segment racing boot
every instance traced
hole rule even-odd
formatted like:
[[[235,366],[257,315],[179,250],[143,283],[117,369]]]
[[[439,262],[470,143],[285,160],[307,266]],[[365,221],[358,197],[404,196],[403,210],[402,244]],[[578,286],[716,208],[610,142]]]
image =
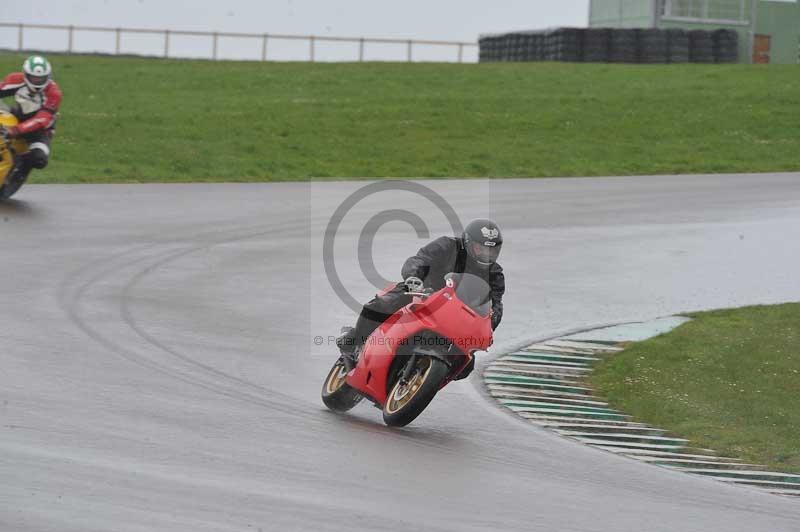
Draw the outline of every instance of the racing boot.
[[[471,361],[467,365],[458,375],[453,378],[453,380],[462,380],[467,378],[471,374],[474,369],[475,365],[475,357],[473,354]]]
[[[357,355],[356,351],[358,346],[356,341],[355,328],[351,327],[344,327],[340,330],[342,334],[336,339],[336,344],[340,351],[343,363],[348,371],[350,371],[355,368],[357,361]]]

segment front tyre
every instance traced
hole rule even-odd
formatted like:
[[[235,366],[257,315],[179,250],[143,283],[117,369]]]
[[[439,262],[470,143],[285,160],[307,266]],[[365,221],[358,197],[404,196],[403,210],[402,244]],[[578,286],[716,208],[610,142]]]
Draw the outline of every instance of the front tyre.
[[[419,416],[432,400],[449,372],[449,368],[443,361],[427,356],[417,358],[415,370],[406,382],[399,378],[392,387],[383,409],[383,418],[385,423],[390,426],[405,426]]]
[[[20,189],[27,179],[31,169],[24,169],[18,165],[10,171],[5,184],[0,187],[0,200],[9,199]]]
[[[357,391],[346,383],[347,370],[340,358],[333,366],[323,384],[321,396],[323,403],[330,409],[336,412],[345,412],[351,409],[362,400],[363,396]]]

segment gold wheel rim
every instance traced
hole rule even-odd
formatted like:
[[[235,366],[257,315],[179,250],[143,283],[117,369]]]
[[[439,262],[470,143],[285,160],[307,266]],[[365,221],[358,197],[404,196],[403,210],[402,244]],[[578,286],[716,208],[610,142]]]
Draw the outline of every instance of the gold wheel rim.
[[[344,365],[341,362],[334,365],[329,374],[326,384],[326,393],[329,395],[336,392],[346,383],[347,371]]]
[[[396,413],[406,406],[421,388],[430,373],[432,366],[430,359],[426,357],[427,367],[423,368],[418,368],[410,380],[404,385],[399,379],[393,387],[389,396],[386,406],[387,413],[392,414]]]

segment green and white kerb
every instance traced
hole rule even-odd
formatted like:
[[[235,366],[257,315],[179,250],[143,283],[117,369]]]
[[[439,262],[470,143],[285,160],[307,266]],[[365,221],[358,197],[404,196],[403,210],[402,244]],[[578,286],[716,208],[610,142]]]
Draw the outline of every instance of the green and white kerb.
[[[23,64],[23,70],[26,84],[30,90],[36,92],[40,91],[46,87],[50,81],[52,72],[52,68],[48,60],[42,56],[29,56]]]

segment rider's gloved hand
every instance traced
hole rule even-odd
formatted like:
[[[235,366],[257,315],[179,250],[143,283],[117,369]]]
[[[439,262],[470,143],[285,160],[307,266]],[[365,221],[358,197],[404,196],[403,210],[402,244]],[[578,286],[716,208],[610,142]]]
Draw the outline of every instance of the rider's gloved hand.
[[[422,290],[424,285],[423,281],[417,277],[411,276],[406,278],[404,282],[406,289],[406,291],[411,292],[418,292]]]
[[[17,128],[12,126],[13,127],[0,127],[0,136],[5,140],[14,138],[18,136],[18,132]]]

